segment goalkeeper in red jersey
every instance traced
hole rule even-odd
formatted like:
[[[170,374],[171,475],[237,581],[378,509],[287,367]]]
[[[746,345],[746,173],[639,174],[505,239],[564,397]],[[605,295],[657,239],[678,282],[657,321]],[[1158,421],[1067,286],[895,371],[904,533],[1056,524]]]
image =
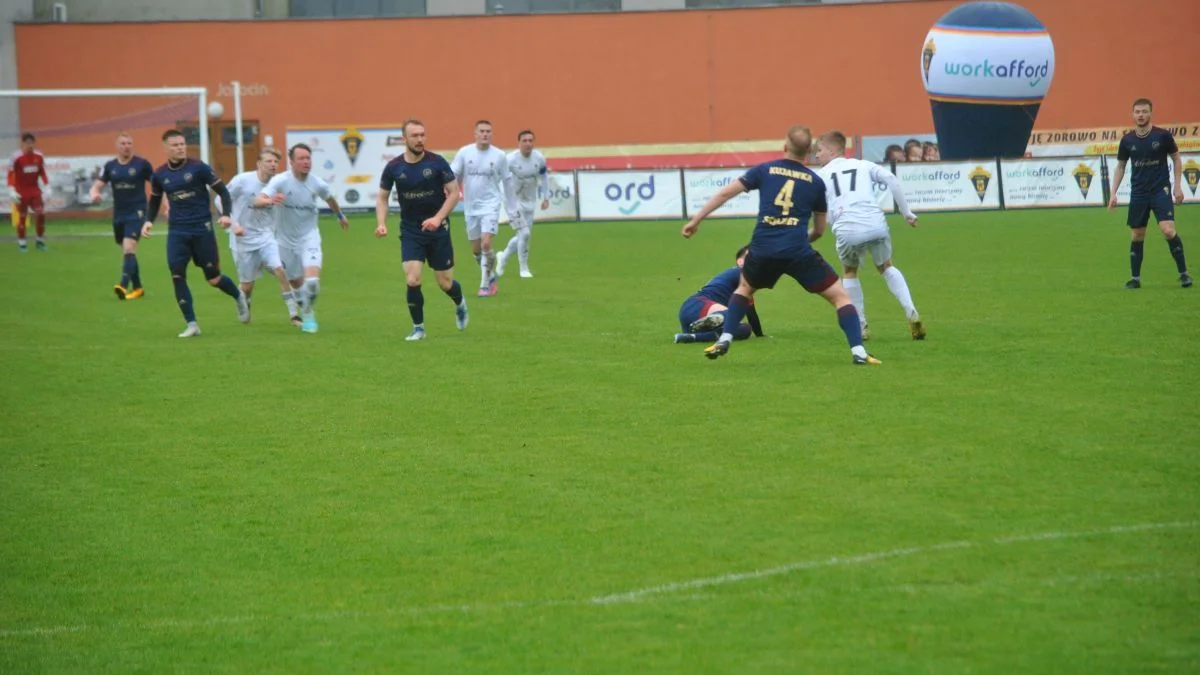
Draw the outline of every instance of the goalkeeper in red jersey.
[[[26,234],[26,219],[29,212],[34,213],[36,226],[36,246],[38,250],[46,251],[44,206],[40,183],[48,185],[49,181],[45,168],[45,159],[40,151],[35,150],[35,135],[26,131],[21,138],[21,148],[10,157],[7,179],[13,210],[17,217],[18,246],[22,252],[27,251]]]

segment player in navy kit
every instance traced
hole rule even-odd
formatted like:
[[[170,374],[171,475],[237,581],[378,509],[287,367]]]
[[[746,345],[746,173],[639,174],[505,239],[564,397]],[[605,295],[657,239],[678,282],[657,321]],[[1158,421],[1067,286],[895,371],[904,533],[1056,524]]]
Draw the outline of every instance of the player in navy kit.
[[[376,206],[377,226],[375,233],[377,237],[386,237],[388,233],[386,222],[391,192],[395,189],[400,210],[400,233],[402,260],[407,286],[407,302],[413,323],[413,332],[405,339],[409,341],[423,340],[425,336],[423,308],[424,300],[421,286],[424,265],[428,264],[434,271],[438,285],[451,299],[456,309],[456,324],[459,330],[465,329],[469,320],[467,308],[460,284],[453,277],[454,255],[449,228],[449,216],[458,201],[458,182],[450,165],[442,156],[425,150],[425,127],[420,121],[409,119],[403,124],[406,151],[388,163],[382,172]]]
[[[674,343],[714,342],[720,337],[716,330],[724,325],[724,315],[733,294],[740,283],[742,266],[750,247],[744,246],[735,255],[736,265],[725,270],[713,278],[696,293],[685,300],[678,311],[681,331],[674,336]],[[748,324],[739,324],[732,333],[735,340],[747,339],[753,334],[762,338],[764,334],[755,308],[752,302],[746,313]]]
[[[839,323],[851,348],[853,363],[857,365],[879,365],[880,361],[867,353],[862,343],[861,327],[857,312],[834,270],[810,244],[825,232],[827,210],[824,181],[803,163],[812,145],[812,135],[808,128],[797,125],[789,128],[782,158],[755,166],[713,196],[682,229],[683,236],[690,239],[706,217],[734,196],[750,190],[759,190],[760,196],[759,213],[737,291],[731,296],[722,334],[716,342],[704,351],[708,358],[715,359],[727,353],[738,325],[749,310],[754,292],[763,288],[773,288],[780,277],[786,274],[794,279],[809,292],[821,295],[835,307]],[[811,216],[813,225],[811,231],[807,225]]]
[[[133,154],[133,141],[130,135],[123,133],[116,138],[117,157],[106,163],[93,185],[90,196],[93,203],[99,203],[101,199],[100,191],[106,183],[111,185],[113,200],[113,216],[112,223],[115,242],[123,248],[123,265],[120,283],[114,286],[114,292],[119,300],[141,298],[144,293],[136,253],[143,223],[147,220],[146,215],[147,202],[146,186],[155,170],[149,161]]]
[[[1182,243],[1175,229],[1174,206],[1184,201],[1182,165],[1177,145],[1170,131],[1151,125],[1152,102],[1143,98],[1133,102],[1133,115],[1136,128],[1121,139],[1118,148],[1118,162],[1113,181],[1109,209],[1114,210],[1117,205],[1117,190],[1124,176],[1126,164],[1132,160],[1131,187],[1127,224],[1131,230],[1130,259],[1132,276],[1124,288],[1136,289],[1141,287],[1140,276],[1146,230],[1152,211],[1177,266],[1181,287],[1192,287],[1193,281],[1188,273]],[[1167,162],[1168,158],[1173,162],[1175,185],[1172,193]]]
[[[249,307],[244,295],[235,282],[220,272],[218,248],[211,218],[209,188],[221,199],[222,211],[219,222],[223,228],[230,228],[232,199],[225,185],[208,164],[188,157],[185,138],[182,132],[172,129],[162,134],[169,160],[154,171],[151,181],[151,191],[146,220],[142,229],[142,237],[149,237],[163,197],[169,201],[167,255],[177,302],[188,326],[178,337],[192,337],[200,334],[194,310],[191,293],[185,279],[189,261],[201,268],[209,284],[235,299],[239,319],[243,324],[250,320]]]

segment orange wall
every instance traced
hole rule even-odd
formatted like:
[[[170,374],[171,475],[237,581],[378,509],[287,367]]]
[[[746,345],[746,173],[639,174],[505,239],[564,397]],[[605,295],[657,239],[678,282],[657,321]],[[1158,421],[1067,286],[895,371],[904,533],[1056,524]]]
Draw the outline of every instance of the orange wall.
[[[715,141],[773,138],[794,122],[856,134],[912,133],[932,130],[929,108],[919,75],[919,52],[928,27],[960,2],[952,1],[712,11],[329,21],[19,25],[16,30],[19,82],[21,88],[168,86],[207,86],[211,95],[230,80],[267,86],[268,95],[243,98],[245,117],[259,119],[280,144],[288,125],[396,124],[409,115],[425,120],[433,148],[452,148],[469,141],[473,121],[484,116],[494,122],[501,147],[510,146],[519,128],[534,127],[543,146]],[[1021,0],[1047,25],[1056,45],[1057,73],[1036,125],[1038,129],[1119,125],[1127,122],[1129,103],[1139,95],[1153,98],[1160,121],[1200,119],[1200,92],[1192,85],[1195,48],[1183,36],[1200,28],[1200,1],[1139,0],[1135,25],[1159,28],[1162,40],[1130,27],[1132,9],[1129,0]],[[94,101],[85,103],[23,102],[23,123],[43,126],[108,116],[133,102]],[[113,58],[131,51],[145,56],[110,68]]]

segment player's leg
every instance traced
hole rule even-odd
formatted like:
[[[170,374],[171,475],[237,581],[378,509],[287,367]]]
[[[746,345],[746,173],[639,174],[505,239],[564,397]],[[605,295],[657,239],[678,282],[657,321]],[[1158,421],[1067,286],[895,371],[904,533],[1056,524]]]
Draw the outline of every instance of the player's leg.
[[[284,271],[284,276],[287,280],[288,285],[298,306],[296,313],[292,314],[292,323],[300,327],[303,322],[303,315],[305,311],[305,296],[300,290],[304,280],[302,257],[299,247],[280,245],[279,249],[280,257]]]
[[[520,267],[520,278],[533,278],[529,265],[530,246],[534,221],[535,210],[532,208],[522,208],[523,226],[516,233],[518,241],[518,259]]]
[[[834,270],[816,250],[793,262],[786,272],[810,293],[817,294],[826,299],[835,309],[839,325],[843,332],[851,349],[854,364],[861,365],[878,365],[880,361],[867,353],[863,344],[860,318],[849,296]]]
[[[190,337],[201,334],[197,323],[192,296],[186,280],[187,265],[192,261],[191,245],[189,239],[194,236],[186,233],[169,231],[167,239],[167,261],[172,280],[173,288],[177,303],[187,325],[179,337]]]
[[[1135,202],[1131,200],[1128,207],[1127,224],[1130,229],[1131,238],[1130,247],[1130,258],[1131,278],[1125,285],[1125,289],[1136,289],[1141,287],[1140,280],[1140,273],[1142,265],[1144,250],[1144,242],[1150,214],[1150,203],[1146,201]]]
[[[498,216],[489,215],[479,218],[480,238],[481,273],[481,283],[479,295],[484,297],[494,295],[497,291],[497,279],[494,272],[495,266],[495,256],[493,250],[493,241],[498,231]]]
[[[29,204],[22,195],[21,202],[12,202],[12,207],[17,215],[17,222],[16,226],[17,232],[19,250],[23,252],[27,251],[26,233],[27,219],[29,211]]]
[[[513,233],[504,248],[496,253],[496,263],[494,273],[496,277],[503,277],[507,264],[513,255],[518,255],[519,247],[519,237],[522,227],[513,223],[517,221],[510,220],[509,224],[513,229]]]
[[[438,286],[451,300],[455,308],[456,327],[460,330],[464,330],[470,321],[467,306],[461,286],[453,276],[454,255],[451,237],[447,233],[437,235],[426,242],[425,253],[428,264],[435,272],[435,276]]]
[[[835,243],[836,253],[843,268],[844,278],[843,285],[859,315],[864,341],[869,335],[867,317],[865,313],[865,298],[858,275],[858,271],[863,257],[863,247],[859,245],[853,245],[840,238]]]
[[[465,218],[468,242],[469,240],[474,258],[478,264],[482,267],[482,259],[481,224],[481,219],[477,216],[466,216]]]
[[[422,288],[422,282],[424,263],[423,259],[404,259],[402,265],[406,280],[406,300],[413,326],[412,333],[406,337],[407,341],[423,340],[425,336],[423,307],[424,303]]]
[[[28,199],[23,198],[23,202],[28,201],[30,210],[33,212],[35,220],[36,246],[37,250],[42,251],[48,250],[45,240],[45,221],[44,204],[41,192],[37,191],[29,195]]]
[[[234,254],[235,267],[239,282],[239,286],[246,301],[247,309],[249,314],[252,306],[252,297],[256,280],[264,266],[262,249],[249,250],[242,245]],[[250,323],[248,317],[246,323]]]
[[[259,254],[263,267],[269,271],[279,283],[281,298],[285,303],[289,317],[293,324],[297,326],[303,325],[299,313],[299,308],[297,300],[284,266],[278,245],[274,239],[269,239],[259,250]]]
[[[319,232],[311,232],[306,238],[305,244],[302,250],[304,275],[303,285],[301,291],[307,312],[302,313],[302,330],[306,332],[317,332],[318,326],[315,315],[315,305],[320,292],[320,274],[323,261],[323,255],[320,243]]]
[[[747,255],[744,261],[739,286],[732,295],[724,313],[725,317],[721,334],[716,342],[705,350],[705,356],[710,359],[715,359],[727,353],[735,333],[749,310],[752,298],[757,289],[772,288],[783,272],[783,267],[778,260],[759,258],[752,253]]]
[[[1156,196],[1153,208],[1160,230],[1164,236],[1172,256],[1176,264],[1181,286],[1185,288],[1192,286],[1193,282],[1187,270],[1186,260],[1182,242],[1175,229],[1174,214],[1174,205],[1169,195],[1161,194]]]
[[[122,288],[128,288],[124,295],[124,299],[136,299],[142,297],[144,292],[140,275],[140,269],[137,258],[137,250],[141,234],[142,218],[125,218],[122,224],[122,239],[121,243],[123,256]]]
[[[910,334],[914,340],[923,340],[926,336],[926,331],[912,297],[906,279],[901,271],[892,262],[892,244],[889,235],[868,243],[867,248],[879,272],[893,295],[904,310],[910,329]]]
[[[238,319],[243,323],[248,323],[250,319],[249,307],[245,296],[232,278],[221,273],[219,259],[219,246],[214,232],[210,231],[191,237],[192,251],[192,259],[195,265],[201,269],[209,285],[221,291],[232,298],[235,302]]]

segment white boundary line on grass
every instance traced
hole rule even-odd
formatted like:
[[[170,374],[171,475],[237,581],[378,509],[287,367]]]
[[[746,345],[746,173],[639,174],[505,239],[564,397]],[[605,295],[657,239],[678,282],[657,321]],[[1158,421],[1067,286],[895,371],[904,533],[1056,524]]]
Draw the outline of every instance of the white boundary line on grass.
[[[13,629],[0,629],[0,638],[40,637],[129,626],[152,630],[201,628],[266,621],[324,621],[386,615],[416,615],[440,613],[460,613],[563,606],[608,606],[641,602],[651,598],[670,595],[673,601],[710,599],[708,595],[672,595],[680,591],[722,586],[753,580],[780,576],[804,570],[855,566],[873,562],[949,550],[1053,541],[1097,536],[1129,534],[1157,530],[1200,528],[1200,521],[1126,525],[1071,532],[1061,531],[993,538],[976,541],[959,541],[797,562],[759,570],[731,573],[662,584],[579,600],[520,601],[415,607],[402,607],[381,611],[358,611],[352,610],[306,613],[284,617],[265,615],[215,617],[204,619],[162,619],[139,622],[115,621],[104,626],[83,624]],[[1161,578],[1161,573],[1137,575],[1104,575],[1112,580]],[[1056,577],[1052,582],[1088,579],[1093,577]]]

